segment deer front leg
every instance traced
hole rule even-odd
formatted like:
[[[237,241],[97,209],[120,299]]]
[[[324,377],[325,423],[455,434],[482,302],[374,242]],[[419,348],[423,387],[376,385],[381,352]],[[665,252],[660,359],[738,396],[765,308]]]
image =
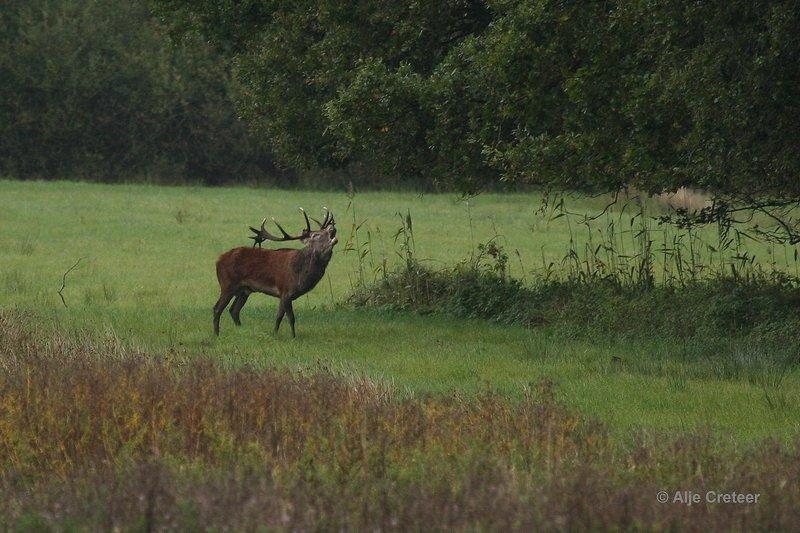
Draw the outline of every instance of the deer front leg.
[[[286,311],[286,302],[284,299],[280,299],[278,308],[277,313],[275,326],[274,331],[276,335],[278,331],[281,323],[281,322]]]

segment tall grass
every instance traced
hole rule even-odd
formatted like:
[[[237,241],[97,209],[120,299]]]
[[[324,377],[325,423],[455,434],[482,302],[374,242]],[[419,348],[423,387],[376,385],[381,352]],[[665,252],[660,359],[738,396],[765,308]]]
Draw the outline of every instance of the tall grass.
[[[625,446],[614,444],[603,427],[562,407],[554,399],[551,383],[532,385],[519,401],[487,391],[476,398],[453,396],[409,397],[365,379],[346,379],[324,369],[305,373],[244,369],[228,372],[202,357],[177,363],[162,355],[133,352],[114,342],[77,342],[65,336],[38,337],[24,315],[6,312],[0,315],[0,487],[0,523],[7,529],[256,529],[609,529],[786,529],[800,521],[800,458],[797,448],[766,442],[750,450],[720,449],[710,434],[688,434],[673,438],[637,439]],[[759,504],[687,506],[657,502],[658,490],[760,492]]]
[[[622,194],[614,197],[599,214],[570,213],[563,196],[552,199],[546,194],[537,214],[547,222],[566,217],[569,229],[569,246],[559,266],[552,262],[541,264],[537,271],[545,278],[558,277],[576,281],[612,280],[621,285],[648,287],[658,284],[668,286],[683,286],[705,280],[723,277],[749,282],[756,279],[775,278],[796,283],[800,265],[796,246],[763,239],[764,230],[758,224],[765,222],[754,215],[746,223],[734,224],[729,220],[716,222],[707,226],[675,223],[681,219],[675,215],[682,212],[691,214],[706,205],[707,199],[684,191],[683,194],[650,198],[640,193]],[[758,258],[747,246],[748,242],[766,246],[767,258]]]
[[[450,265],[460,262],[460,267],[476,267],[489,255],[498,261],[493,268],[502,276],[514,274],[521,279],[531,278],[535,281],[557,281],[589,284],[600,281],[627,287],[649,288],[657,286],[680,287],[711,280],[728,279],[745,283],[771,281],[777,284],[797,286],[800,282],[800,259],[797,246],[764,239],[763,221],[754,214],[747,225],[719,222],[705,226],[675,224],[677,210],[690,213],[707,205],[709,199],[701,193],[684,190],[677,194],[648,197],[636,191],[621,193],[608,201],[594,213],[569,211],[568,196],[543,194],[541,206],[531,215],[530,227],[544,227],[557,220],[566,221],[568,238],[560,260],[546,259],[543,252],[540,263],[524,262],[519,250],[505,250],[503,234],[495,226],[493,237],[484,242],[474,243],[472,211],[469,198],[463,199],[465,220],[449,221],[442,231],[469,233],[472,250],[467,258],[454,258]],[[408,270],[413,263],[426,263],[431,260],[417,255],[411,210],[397,212],[398,226],[388,247],[381,234],[371,227],[367,219],[355,220],[357,196],[351,188],[348,194],[348,210],[352,216],[345,252],[356,254],[357,273],[350,276],[351,292],[365,289],[371,284],[387,279],[393,255],[400,259],[400,265]],[[753,250],[754,243],[766,257],[759,257]],[[518,259],[518,269],[509,260],[510,254]],[[380,255],[376,256],[376,236],[379,241]]]

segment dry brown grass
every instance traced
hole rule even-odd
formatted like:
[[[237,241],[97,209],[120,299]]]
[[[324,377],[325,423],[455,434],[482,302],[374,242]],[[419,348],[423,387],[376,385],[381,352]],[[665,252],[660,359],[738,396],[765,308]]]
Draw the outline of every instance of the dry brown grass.
[[[691,213],[697,212],[706,207],[710,206],[712,202],[711,195],[701,190],[682,187],[675,192],[663,193],[654,196],[657,202],[663,206],[673,209],[684,209]]]
[[[673,192],[667,192],[651,195],[632,187],[626,190],[620,195],[623,202],[637,202],[641,198],[649,198],[654,201],[656,205],[663,209],[667,210],[684,209],[691,213],[695,213],[712,204],[712,195],[700,189],[695,189],[687,187],[681,187]]]
[[[305,373],[224,369],[203,358],[180,365],[123,349],[116,343],[94,344],[61,337],[37,339],[20,315],[7,312],[0,314],[0,490],[6,495],[0,504],[0,518],[5,528],[78,527],[93,529],[252,529],[258,527],[286,529],[533,529],[639,528],[674,529],[786,529],[800,523],[799,453],[770,442],[748,452],[721,452],[710,435],[690,435],[621,447],[611,442],[603,428],[558,405],[547,382],[531,389],[519,402],[487,391],[476,398],[444,397],[403,398],[372,381],[346,379],[323,369]],[[657,503],[655,493],[661,489],[749,491],[762,493],[759,505],[695,506]]]

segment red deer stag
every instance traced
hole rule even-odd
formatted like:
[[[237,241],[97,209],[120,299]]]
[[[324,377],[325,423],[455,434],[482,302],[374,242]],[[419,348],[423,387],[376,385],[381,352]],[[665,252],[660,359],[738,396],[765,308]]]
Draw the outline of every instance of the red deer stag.
[[[260,229],[250,228],[255,234],[253,248],[241,247],[235,248],[221,255],[215,264],[220,288],[220,296],[214,308],[214,332],[218,337],[220,316],[232,298],[235,298],[230,310],[234,323],[241,326],[239,315],[250,294],[257,291],[279,298],[275,329],[276,334],[285,315],[287,315],[293,337],[295,337],[295,317],[291,301],[313,289],[321,279],[332,256],[334,246],[337,242],[334,216],[327,210],[323,222],[315,221],[320,228],[313,232],[307,215],[301,207],[307,227],[297,236],[291,236],[272,218],[283,237],[276,237],[265,230],[266,218],[262,221]],[[278,242],[299,240],[306,246],[301,249],[261,249],[254,246],[268,240]]]

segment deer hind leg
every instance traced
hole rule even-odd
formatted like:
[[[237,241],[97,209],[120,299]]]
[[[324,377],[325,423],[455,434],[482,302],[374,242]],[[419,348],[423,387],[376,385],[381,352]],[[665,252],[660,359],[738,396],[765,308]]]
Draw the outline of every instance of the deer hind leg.
[[[294,338],[296,337],[295,332],[295,317],[291,300],[288,300],[285,305],[285,310],[291,330],[292,336]]]
[[[217,337],[219,334],[219,323],[220,317],[222,313],[225,309],[230,301],[233,297],[235,293],[232,291],[223,289],[219,298],[213,309],[214,317],[213,323],[214,327],[214,333]]]
[[[246,290],[243,290],[237,294],[232,305],[230,309],[230,313],[233,320],[236,326],[240,326],[241,323],[239,315],[241,310],[245,304],[247,300],[250,295],[250,292]]]

